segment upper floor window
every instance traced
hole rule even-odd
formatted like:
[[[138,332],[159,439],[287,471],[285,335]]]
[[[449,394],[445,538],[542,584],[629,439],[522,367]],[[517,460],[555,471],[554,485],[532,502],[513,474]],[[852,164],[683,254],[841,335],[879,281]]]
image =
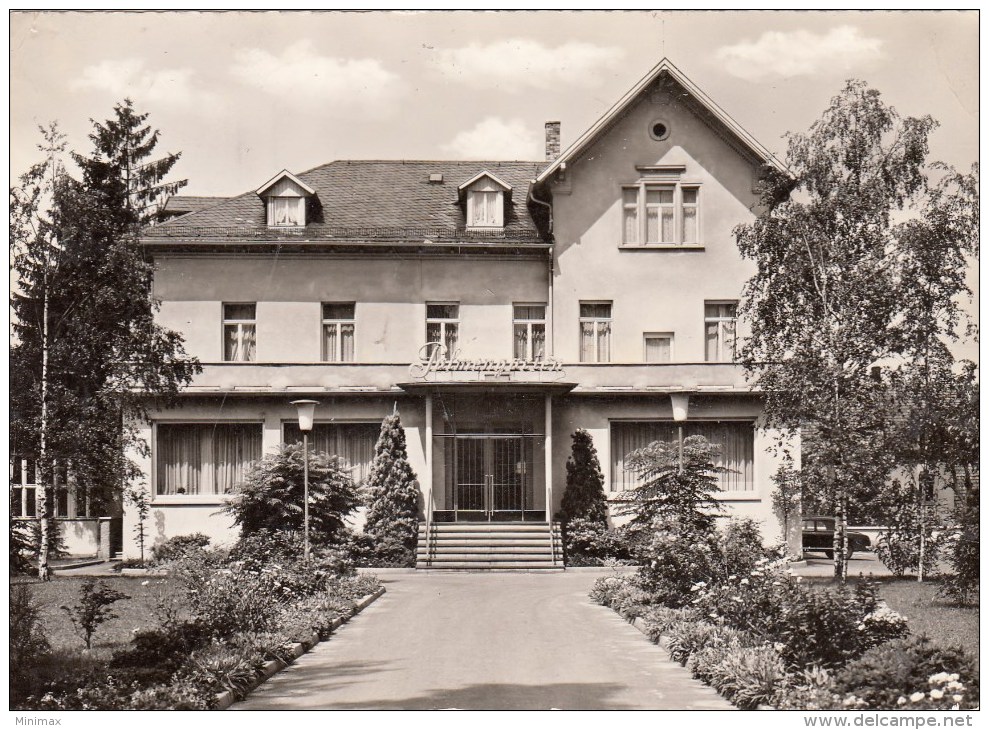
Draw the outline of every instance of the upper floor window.
[[[736,348],[737,301],[716,302],[706,301],[705,306],[705,361],[710,362],[731,362],[735,360]]]
[[[251,362],[255,361],[256,341],[256,303],[224,303],[223,308],[224,361],[233,362]]]
[[[648,363],[662,363],[671,362],[672,356],[673,335],[669,333],[648,333],[644,335],[644,361]]]
[[[271,227],[301,227],[306,225],[307,199],[316,196],[315,190],[286,169],[257,189],[256,194],[265,201],[267,225]]]
[[[546,332],[546,308],[545,304],[525,305],[515,304],[513,308],[514,358],[523,360],[540,361],[545,358]]]
[[[459,303],[426,303],[426,342],[431,345],[442,345],[445,349],[445,355],[448,359],[452,359],[456,356],[459,333]],[[432,355],[433,348],[431,347],[428,355]]]
[[[622,188],[622,206],[623,220],[622,245],[690,245],[699,243],[698,231],[699,191],[698,186],[688,186],[677,183],[642,183],[635,186],[628,186]]]
[[[610,361],[610,350],[612,315],[612,302],[580,302],[580,362],[602,363]]]
[[[299,197],[269,197],[268,202],[268,220],[270,226],[305,226],[305,198]]]
[[[329,362],[354,362],[355,307],[355,303],[351,302],[322,303],[322,318],[323,336],[322,359]]]
[[[506,204],[511,194],[512,187],[489,172],[483,171],[458,187],[461,202],[465,204],[467,226],[471,228],[504,228]]]

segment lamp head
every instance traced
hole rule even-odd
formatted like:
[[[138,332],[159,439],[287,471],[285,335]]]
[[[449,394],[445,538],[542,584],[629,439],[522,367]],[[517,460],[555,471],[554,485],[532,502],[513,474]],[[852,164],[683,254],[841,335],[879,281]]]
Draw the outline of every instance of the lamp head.
[[[672,406],[674,421],[679,422],[687,421],[689,409],[690,392],[679,392],[670,394]]]
[[[315,406],[319,403],[314,400],[298,400],[291,403],[297,407],[299,426],[300,430],[304,432],[312,431]]]

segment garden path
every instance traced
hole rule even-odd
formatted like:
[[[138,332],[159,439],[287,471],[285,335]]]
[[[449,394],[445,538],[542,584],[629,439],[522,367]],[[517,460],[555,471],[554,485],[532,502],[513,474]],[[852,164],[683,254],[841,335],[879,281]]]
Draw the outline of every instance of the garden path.
[[[733,708],[712,689],[703,685],[611,610],[591,603],[587,596],[594,580],[603,573],[575,571],[563,573],[419,573],[381,576],[388,592],[329,639],[257,689],[247,700],[230,708],[240,710],[352,709],[461,709],[516,710],[685,709],[728,710]]]

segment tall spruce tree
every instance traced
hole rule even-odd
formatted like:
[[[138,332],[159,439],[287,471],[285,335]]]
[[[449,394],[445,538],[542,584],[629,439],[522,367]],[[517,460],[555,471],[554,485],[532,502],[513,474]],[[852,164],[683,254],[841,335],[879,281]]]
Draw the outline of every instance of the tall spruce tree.
[[[590,434],[585,429],[579,429],[572,434],[572,449],[566,465],[567,474],[566,483],[561,505],[560,518],[562,522],[567,523],[574,519],[581,519],[606,526],[607,510],[603,476],[599,460]]]
[[[397,410],[383,420],[379,437],[375,447],[375,455],[364,485],[367,512],[364,532],[382,544],[399,542],[406,551],[414,551],[417,542],[420,489],[417,478],[408,461],[405,433]]]
[[[39,505],[42,539],[39,576],[49,577],[47,538],[54,463],[67,464],[76,483],[86,490],[96,510],[118,499],[124,483],[142,475],[126,454],[129,446],[147,453],[134,424],[145,417],[149,406],[166,404],[199,370],[198,362],[184,353],[181,336],[154,323],[158,304],[152,297],[153,266],[138,246],[140,228],[156,218],[158,204],[185,182],[162,183],[179,155],[148,162],[158,138],[128,101],[115,107],[115,117],[104,124],[94,123],[92,157],[73,155],[82,170],[82,182],[70,178],[61,160],[66,146],[55,124],[43,132],[43,162],[30,169],[11,192],[11,248],[16,281],[11,303],[16,341],[11,351],[11,451],[38,460]]]

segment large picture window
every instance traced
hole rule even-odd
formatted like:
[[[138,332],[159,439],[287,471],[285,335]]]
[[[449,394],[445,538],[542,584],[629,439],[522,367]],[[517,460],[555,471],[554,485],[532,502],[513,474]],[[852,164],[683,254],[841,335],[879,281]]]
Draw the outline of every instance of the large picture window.
[[[315,423],[309,437],[310,449],[341,457],[351,469],[351,474],[355,482],[362,482],[368,475],[374,454],[374,450],[380,431],[380,422],[371,423],[341,423],[337,424]],[[284,426],[284,442],[289,443],[302,443],[302,434],[296,422],[286,422]]]
[[[753,467],[754,449],[754,426],[752,422],[730,421],[689,421],[684,423],[684,437],[699,435],[722,448],[715,464],[729,470],[718,476],[720,491],[754,491]],[[676,442],[678,435],[677,424],[671,421],[650,421],[646,422],[612,422],[611,427],[611,491],[620,492],[638,486],[641,482],[637,474],[626,470],[626,457],[632,452],[656,441]]]
[[[156,494],[166,496],[189,495],[219,495],[232,492],[243,480],[251,464],[262,457],[262,424],[233,423],[175,424],[158,423],[156,439]]]

